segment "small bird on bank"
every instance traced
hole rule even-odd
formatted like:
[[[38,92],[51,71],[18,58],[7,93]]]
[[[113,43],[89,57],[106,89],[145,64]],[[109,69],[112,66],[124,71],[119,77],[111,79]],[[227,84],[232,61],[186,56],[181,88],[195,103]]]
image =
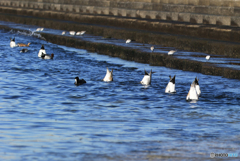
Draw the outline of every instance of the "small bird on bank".
[[[206,58],[206,60],[209,60],[210,59],[210,55],[207,55]]]
[[[29,46],[31,43],[26,44],[22,43],[18,43],[18,46],[21,47],[29,47]]]
[[[11,48],[16,47],[17,47],[16,43],[15,42],[15,38],[11,39],[10,40],[10,46]]]
[[[85,31],[79,31],[81,32],[77,32],[76,35],[80,35],[81,36],[85,34],[87,32]]]
[[[187,95],[186,100],[189,101],[194,100],[198,100],[198,98],[199,98],[197,93],[195,81],[194,80],[190,87],[190,89]]]
[[[53,59],[54,55],[53,52],[51,55],[45,54],[42,53],[42,54],[41,58],[44,59]]]
[[[36,31],[43,31],[45,29],[43,28],[37,28]]]
[[[78,85],[82,85],[83,84],[87,82],[83,79],[79,79],[79,77],[75,77],[75,83],[74,84],[78,86]]]
[[[153,53],[154,50],[154,46],[151,46],[150,49]]]
[[[113,81],[113,68],[110,72],[108,68],[107,67],[107,71],[105,76],[103,80],[104,81],[108,81],[106,82]]]
[[[170,50],[168,53],[168,55],[172,55],[178,50]]]
[[[45,45],[42,45],[40,51],[39,49],[38,57],[43,57],[41,56],[47,54],[45,49],[44,46]]]
[[[74,31],[70,31],[69,34],[71,35],[75,35],[76,32]]]
[[[25,48],[21,50],[20,53],[24,53],[28,51],[29,50]]]
[[[126,42],[126,43],[130,43],[131,41],[131,39],[127,39]]]
[[[152,72],[152,71],[151,69],[150,73],[147,73],[145,69],[144,70],[145,73],[143,78],[142,81],[139,82],[143,85],[150,85],[151,84],[152,74],[156,72]]]
[[[175,79],[176,75],[175,74],[173,78],[170,77],[172,76],[169,76],[170,80],[166,87],[165,92],[166,93],[175,93],[176,92],[175,87]]]

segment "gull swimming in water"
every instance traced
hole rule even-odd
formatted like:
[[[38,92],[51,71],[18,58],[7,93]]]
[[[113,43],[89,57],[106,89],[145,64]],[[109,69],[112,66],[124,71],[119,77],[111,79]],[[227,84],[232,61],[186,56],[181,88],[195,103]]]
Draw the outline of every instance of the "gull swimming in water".
[[[151,69],[150,73],[147,73],[145,69],[144,70],[145,73],[143,78],[142,81],[139,82],[143,85],[150,85],[151,84],[152,74],[156,72],[152,72],[152,71]]]
[[[11,48],[16,47],[17,47],[17,46],[15,42],[15,38],[9,40],[12,40],[10,42],[10,46]]]
[[[168,53],[168,55],[172,55],[178,50],[170,50]]]
[[[77,32],[76,35],[80,35],[80,36],[85,34],[86,31],[79,31],[81,32]]]
[[[108,68],[107,67],[107,71],[105,76],[103,80],[104,81],[113,81],[113,68],[110,72]]]
[[[67,33],[64,31],[63,30],[62,35],[65,35]]]
[[[210,55],[207,55],[206,58],[208,61],[210,59]]]
[[[38,57],[42,57],[42,55],[46,55],[47,54],[45,50],[44,46],[43,44],[40,50],[39,49]]]
[[[76,32],[74,31],[70,31],[69,34],[71,35],[75,35]]]
[[[130,43],[131,41],[131,39],[127,39],[126,42],[126,43]]]
[[[175,74],[173,78],[172,79],[170,75],[169,78],[170,76],[170,80],[166,87],[165,92],[166,93],[175,93],[176,92],[175,87],[175,79],[176,75]]]
[[[190,87],[190,89],[187,95],[186,99],[187,101],[194,100],[198,100],[198,94],[197,93],[195,81],[194,80]]]
[[[150,49],[153,53],[154,50],[154,46],[151,46]]]
[[[75,77],[75,83],[74,84],[78,86],[78,85],[82,85],[83,84],[87,82],[83,79],[79,79],[79,77]]]

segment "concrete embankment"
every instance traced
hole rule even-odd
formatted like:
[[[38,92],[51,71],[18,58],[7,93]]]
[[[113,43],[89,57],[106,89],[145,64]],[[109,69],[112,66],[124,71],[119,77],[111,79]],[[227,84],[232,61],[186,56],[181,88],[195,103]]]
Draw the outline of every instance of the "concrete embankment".
[[[118,57],[127,60],[134,61],[142,63],[147,63],[151,65],[158,66],[164,66],[177,69],[189,71],[198,72],[209,75],[213,75],[222,76],[227,78],[240,79],[240,70],[229,68],[218,67],[211,63],[206,62],[202,62],[184,59],[180,59],[173,56],[169,56],[165,54],[157,53],[145,52],[135,49],[109,44],[103,43],[99,43],[88,41],[84,41],[78,38],[66,36],[56,35],[45,33],[40,34],[49,42],[61,45],[83,49],[115,57]],[[11,30],[11,28],[4,26],[0,26],[0,29]],[[18,29],[12,29],[17,30]]]
[[[230,57],[239,58],[240,56],[240,43],[236,40],[235,42],[227,41],[222,41],[218,40],[195,37],[186,35],[174,34],[169,34],[161,32],[157,32],[157,26],[155,32],[154,29],[150,30],[148,24],[154,28],[154,23],[150,24],[146,20],[145,22],[134,20],[128,20],[130,25],[131,23],[133,28],[125,28],[121,27],[99,25],[87,23],[81,23],[74,21],[77,15],[72,14],[68,14],[62,15],[62,13],[56,13],[50,12],[49,15],[54,15],[45,17],[55,17],[60,16],[56,19],[44,18],[29,16],[16,16],[17,12],[14,14],[0,14],[0,20],[32,25],[36,25],[49,28],[71,31],[70,30],[80,31],[78,30],[86,30],[88,34],[91,34],[99,36],[116,38],[117,39],[131,39],[141,43],[146,43],[165,46],[172,47],[182,50],[198,52],[205,52],[203,53],[222,55]],[[222,35],[222,39],[226,38],[230,39],[233,36],[226,34],[225,30],[219,30],[215,29],[216,35],[218,33]],[[112,21],[110,17],[104,17],[106,24],[111,24],[111,22],[118,22],[118,18],[116,18]],[[94,20],[93,22],[97,21],[97,18],[95,19],[91,16],[84,15],[84,19]],[[178,29],[187,32],[188,28],[183,27]],[[58,19],[68,19],[73,21],[63,21]],[[127,22],[122,20],[120,20],[119,24]],[[235,35],[239,35],[237,29]],[[200,32],[199,30],[197,28],[195,32]],[[169,31],[170,30],[176,30],[170,27]],[[142,24],[142,28],[133,26],[141,26]],[[146,24],[146,30],[143,29]],[[98,21],[104,20],[100,18]],[[189,34],[191,31],[189,28]],[[237,38],[240,39],[240,36]],[[46,13],[44,12],[40,14]]]

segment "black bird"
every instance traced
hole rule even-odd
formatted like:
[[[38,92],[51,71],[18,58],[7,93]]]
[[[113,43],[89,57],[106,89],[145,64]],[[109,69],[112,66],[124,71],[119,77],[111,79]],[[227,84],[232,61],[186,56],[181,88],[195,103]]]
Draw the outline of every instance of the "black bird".
[[[29,50],[25,48],[21,50],[20,53],[24,53],[28,51]]]
[[[77,85],[81,85],[87,82],[83,79],[79,79],[79,77],[75,77],[75,83],[73,84]]]

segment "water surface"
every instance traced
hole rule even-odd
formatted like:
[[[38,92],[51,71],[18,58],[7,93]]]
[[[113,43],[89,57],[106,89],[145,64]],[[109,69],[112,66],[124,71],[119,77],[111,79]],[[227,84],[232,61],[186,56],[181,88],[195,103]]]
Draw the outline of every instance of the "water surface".
[[[78,49],[52,44],[32,36],[0,30],[1,38],[0,65],[0,118],[1,122],[0,133],[1,142],[0,147],[0,160],[7,160],[118,160],[158,160],[162,159],[177,160],[208,160],[211,152],[220,153],[239,153],[240,137],[239,131],[240,93],[239,88],[240,84],[239,80],[228,79],[217,76],[213,76],[138,63],[123,60]],[[185,102],[190,85],[196,76],[200,79],[199,83],[202,91],[199,101]],[[169,75],[176,75],[176,94],[164,94],[165,88],[169,80]],[[144,69],[155,71],[151,86],[144,86],[139,83],[144,76]],[[21,47],[10,48],[9,43],[14,36],[17,43],[31,43],[28,53],[20,53]],[[54,60],[43,60],[36,56],[43,43],[48,54],[55,53]],[[106,71],[106,67],[113,69],[114,81],[108,83],[100,80],[104,78]],[[87,83],[80,86],[73,85],[75,76],[86,79]]]

